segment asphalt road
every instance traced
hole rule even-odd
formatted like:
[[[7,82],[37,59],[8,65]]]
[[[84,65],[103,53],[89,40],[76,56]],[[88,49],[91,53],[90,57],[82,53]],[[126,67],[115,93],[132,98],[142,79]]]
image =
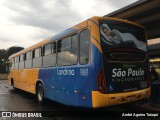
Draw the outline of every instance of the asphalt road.
[[[93,109],[80,108],[67,106],[59,104],[55,102],[48,100],[45,101],[45,104],[41,105],[36,102],[36,100],[35,95],[25,92],[21,90],[12,91],[8,85],[7,82],[7,80],[0,80],[0,111],[16,111],[17,113],[22,112],[39,112],[41,113],[43,117],[41,118],[23,118],[25,120],[32,119],[42,120],[41,119],[47,120],[54,119],[58,120],[67,119],[67,120],[71,119],[75,120],[80,119],[84,119],[90,117],[88,118],[96,119],[98,120],[101,116],[101,119],[106,119],[107,117],[111,117],[117,119],[117,117],[121,117],[121,120],[122,119],[128,119],[128,117],[122,117],[121,116],[123,112],[124,113],[141,113],[142,111],[151,112],[148,110],[146,111],[146,109],[129,105],[123,105],[110,107],[93,110]],[[5,120],[15,119],[16,120],[21,120],[22,118],[5,118],[0,117],[0,119]],[[138,117],[139,120],[144,119],[146,120],[154,118],[152,117]],[[132,117],[132,119],[137,119],[137,117]],[[156,119],[159,119],[160,115],[159,113],[159,117]],[[2,112],[0,112],[1,113],[0,116],[2,115]],[[141,112],[136,112],[139,111]],[[44,117],[45,115],[45,119]]]

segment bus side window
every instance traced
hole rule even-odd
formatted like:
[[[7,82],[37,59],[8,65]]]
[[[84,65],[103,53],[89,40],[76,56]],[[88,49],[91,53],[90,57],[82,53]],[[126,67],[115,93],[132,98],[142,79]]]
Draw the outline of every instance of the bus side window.
[[[57,48],[56,43],[55,41],[52,45],[52,51],[53,59],[52,57],[53,61],[53,66],[57,65],[56,64],[57,55],[56,52]]]
[[[58,66],[68,65],[72,64],[70,62],[70,58],[68,56],[69,51],[68,53],[69,49],[70,51],[71,45],[71,37],[66,37],[68,38],[65,38],[61,40],[58,41],[58,59],[57,63],[58,61]]]
[[[56,42],[54,42],[53,45],[53,50],[52,48],[53,53],[52,51],[53,54],[56,53]]]
[[[71,45],[72,43],[71,48],[72,57],[73,56],[75,56],[75,61],[77,61],[78,47],[78,35],[76,34],[77,35],[73,35],[72,38]]]
[[[31,58],[31,52],[27,52],[26,55],[26,60],[30,60]]]
[[[32,53],[32,59],[35,58],[35,50],[33,50]]]
[[[40,49],[38,48],[39,49],[35,49],[35,58],[41,57],[40,56]]]
[[[19,60],[19,56],[15,57],[15,69],[18,69]]]
[[[33,57],[32,55],[33,59],[33,67],[42,67],[42,48],[41,47],[34,50],[33,51]]]
[[[26,52],[24,55],[24,62],[26,59]]]
[[[51,47],[52,44],[49,44],[45,46],[44,45],[43,50],[44,56],[49,55],[52,53],[52,48],[51,50],[52,45]]]
[[[30,51],[26,53],[25,56],[25,68],[31,68],[32,66],[32,59],[31,55],[32,57],[32,52]]]
[[[57,52],[61,52],[61,46],[62,40],[60,40],[59,39],[58,44]]]
[[[24,67],[24,54],[22,54],[21,56],[20,54],[19,61],[19,69],[23,69]]]
[[[56,48],[53,48],[55,43],[51,44],[53,43],[46,45],[43,47],[43,54],[44,52],[43,61],[43,67],[46,67],[55,66],[56,62],[56,56],[55,52],[52,51]]]
[[[89,48],[90,38],[89,31],[90,30],[86,29],[82,31],[81,30],[80,37],[80,64],[87,64],[89,60]]]
[[[21,63],[24,59],[23,53],[21,56],[20,54],[20,61]]]
[[[59,40],[58,43],[58,66],[69,65],[75,65],[77,62],[77,47],[76,42],[78,42],[77,36],[76,35],[74,36],[70,37],[72,36],[70,36],[66,38],[62,39],[64,40]]]
[[[11,69],[14,69],[15,63],[15,58],[12,58],[11,65]]]

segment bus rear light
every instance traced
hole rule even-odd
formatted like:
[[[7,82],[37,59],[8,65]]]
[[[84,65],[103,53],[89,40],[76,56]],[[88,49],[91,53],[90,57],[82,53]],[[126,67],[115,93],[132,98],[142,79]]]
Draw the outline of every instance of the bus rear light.
[[[116,97],[111,97],[111,99],[116,99]]]
[[[98,80],[98,91],[100,91],[102,93],[106,93],[106,83],[104,78],[104,74],[103,70],[101,70],[98,75],[97,82]]]
[[[147,87],[150,87],[151,86],[151,76],[150,76],[150,68],[148,67],[148,78],[147,78]],[[149,66],[149,65],[148,65]]]

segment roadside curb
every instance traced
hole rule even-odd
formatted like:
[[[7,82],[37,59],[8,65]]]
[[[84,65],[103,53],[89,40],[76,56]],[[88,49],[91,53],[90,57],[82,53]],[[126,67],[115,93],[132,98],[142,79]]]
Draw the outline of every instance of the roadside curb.
[[[160,110],[160,104],[157,104],[150,103],[146,104],[139,106],[139,108],[151,111],[155,111],[159,112]]]
[[[7,73],[0,73],[0,80],[6,80],[7,78]]]

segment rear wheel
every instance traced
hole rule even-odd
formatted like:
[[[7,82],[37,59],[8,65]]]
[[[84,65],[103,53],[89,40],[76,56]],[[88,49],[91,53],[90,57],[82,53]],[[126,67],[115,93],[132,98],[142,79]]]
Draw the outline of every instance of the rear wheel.
[[[44,99],[44,94],[43,85],[42,84],[38,84],[37,87],[36,92],[37,102],[39,103],[43,103]]]
[[[16,90],[13,79],[11,82],[11,90],[14,91]]]

